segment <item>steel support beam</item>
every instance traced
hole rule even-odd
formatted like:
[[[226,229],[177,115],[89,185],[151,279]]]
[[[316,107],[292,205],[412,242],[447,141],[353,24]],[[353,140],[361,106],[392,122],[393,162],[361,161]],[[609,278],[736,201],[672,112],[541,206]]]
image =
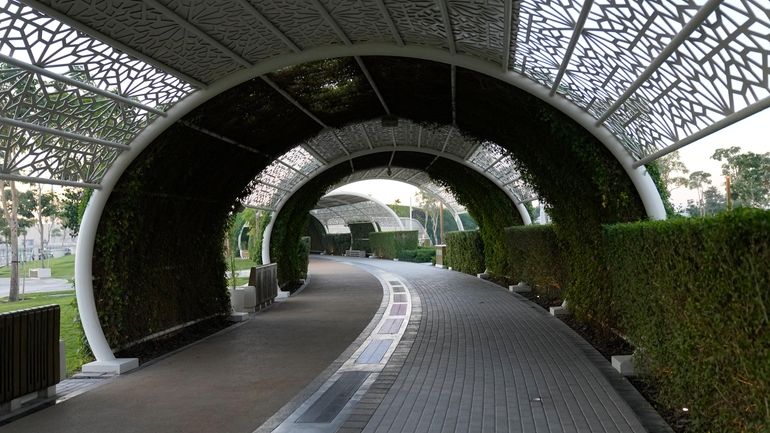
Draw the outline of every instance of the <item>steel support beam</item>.
[[[154,58],[144,54],[82,23],[71,18],[65,14],[44,4],[37,0],[23,0],[24,3],[63,23],[96,39],[107,44],[113,48],[152,66],[168,74],[187,82],[196,87],[203,89],[208,88],[206,84]]]
[[[54,179],[50,179],[6,173],[0,172],[0,180],[17,181],[29,183],[37,183],[62,186],[84,188],[101,189],[101,185],[96,183],[73,181]]]
[[[584,0],[581,12],[575,25],[571,39],[567,47],[558,72],[555,78],[549,94],[551,97],[555,94],[569,65],[574,50],[582,35],[582,31],[589,14],[591,8],[593,4],[593,0]]]
[[[263,74],[260,78],[275,90],[288,101],[297,108],[309,117],[324,129],[330,128],[327,125],[290,95],[273,81]]]
[[[65,83],[70,85],[124,104],[149,112],[163,116],[167,115],[164,111],[153,108],[118,94],[104,90],[89,84],[56,73],[35,65],[20,61],[6,55],[0,54],[0,62],[7,63],[29,72],[45,76],[60,82]]]
[[[660,150],[637,161],[632,165],[636,168],[643,166],[692,143],[734,124],[770,107],[770,96],[759,101],[722,119],[699,131]]]
[[[441,11],[442,20],[445,28],[446,36],[450,54],[456,54],[456,44],[452,27],[451,23],[451,19],[448,5],[446,0],[436,0],[438,4]]]
[[[512,29],[513,25],[512,21],[513,9],[513,0],[504,0],[504,31],[502,68],[503,72],[508,72],[512,48]]]
[[[404,46],[404,42],[397,28],[392,20],[392,18],[387,8],[382,0],[376,0],[377,5],[391,32],[398,46]]]
[[[300,52],[301,48],[297,46],[294,42],[279,29],[250,3],[245,0],[233,0],[237,3],[246,11],[253,16],[272,33],[294,52]]]
[[[253,66],[250,62],[242,57],[220,42],[215,39],[205,32],[158,1],[156,0],[145,0],[143,1],[155,9],[189,32],[197,36],[210,45],[214,47],[224,54],[230,57],[237,63],[247,68]]]
[[[31,130],[56,136],[80,141],[93,143],[99,145],[124,151],[130,149],[129,145],[122,144],[98,138],[86,136],[78,134],[51,128],[6,117],[0,117],[0,124],[28,130]]]
[[[648,66],[645,70],[617,100],[596,120],[596,126],[600,126],[628,100],[632,94],[642,86],[653,74],[689,37],[708,17],[714,10],[722,4],[722,0],[710,0],[703,5],[693,17]]]

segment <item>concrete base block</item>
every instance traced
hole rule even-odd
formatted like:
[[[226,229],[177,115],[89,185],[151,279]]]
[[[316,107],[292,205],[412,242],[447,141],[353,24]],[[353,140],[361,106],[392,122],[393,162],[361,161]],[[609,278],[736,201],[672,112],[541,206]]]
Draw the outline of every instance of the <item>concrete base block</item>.
[[[59,340],[59,355],[60,359],[59,366],[60,380],[64,380],[66,377],[66,345],[63,340]]]
[[[486,280],[489,276],[489,274],[485,272],[486,273],[480,273],[476,274],[477,278]]]
[[[245,321],[249,319],[249,314],[244,312],[232,312],[230,316],[230,321],[236,322],[240,322]]]
[[[566,315],[570,314],[566,308],[560,306],[558,307],[550,307],[549,311],[552,316]]]
[[[435,264],[435,267],[440,268],[444,268],[444,266],[440,264]]]
[[[290,294],[290,292],[278,289],[276,299],[284,299],[289,298]]]
[[[616,355],[611,357],[611,361],[612,365],[621,375],[626,376],[631,376],[635,375],[634,363],[632,355]]]
[[[520,282],[516,285],[509,285],[509,290],[510,292],[519,293],[524,293],[531,292],[531,288],[527,284],[523,282]]]
[[[101,373],[122,374],[137,368],[139,366],[139,362],[137,358],[119,358],[111,361],[96,361],[82,365],[82,372],[87,373]]]
[[[231,307],[233,312],[242,312],[244,308],[244,297],[245,293],[242,291],[234,289],[232,287],[228,289],[230,297],[231,303]]]
[[[256,287],[252,286],[244,286],[236,289],[236,291],[240,291],[243,292],[243,309],[239,311],[251,312],[255,312],[257,296],[256,295]]]
[[[52,398],[56,396],[56,385],[49,387],[44,390],[38,391],[37,396],[39,398],[45,399]]]

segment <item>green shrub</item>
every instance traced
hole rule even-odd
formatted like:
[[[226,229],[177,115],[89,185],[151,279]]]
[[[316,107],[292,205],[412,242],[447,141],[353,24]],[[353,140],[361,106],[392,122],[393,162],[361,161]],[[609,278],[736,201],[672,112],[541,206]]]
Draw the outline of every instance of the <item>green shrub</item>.
[[[436,252],[435,248],[431,247],[432,248],[419,248],[411,250],[403,250],[398,253],[398,259],[402,261],[418,263],[429,263],[427,262],[435,263],[435,258]]]
[[[485,268],[484,256],[484,244],[480,232],[476,231],[468,231],[464,232],[451,232],[446,234],[446,255],[444,265],[452,267],[455,270],[473,275],[484,272]]]
[[[567,280],[567,265],[562,253],[562,248],[552,225],[509,227],[504,230],[508,249],[508,266],[506,274],[516,281],[523,281],[530,285],[534,290],[544,292],[554,297],[561,297],[563,289]]]
[[[659,400],[670,408],[688,407],[694,431],[762,432],[770,426],[770,323],[767,310],[770,300],[770,211],[743,209],[711,218],[616,224],[604,226],[598,241],[585,244],[582,248],[560,239],[564,229],[557,226],[514,227],[506,229],[508,252],[508,274],[541,289],[560,288],[567,284],[582,284],[580,291],[569,286],[570,305],[579,318],[592,320],[620,329],[638,349],[638,360],[660,391]],[[448,257],[454,268],[458,247],[450,244]],[[464,244],[459,251],[467,251],[470,247]],[[568,277],[570,271],[579,275]]]
[[[336,234],[324,234],[322,240],[325,252],[331,255],[342,255],[346,251],[350,249],[351,243],[351,239],[350,234],[342,233]]]
[[[388,259],[397,258],[400,251],[405,250],[412,250],[417,248],[418,244],[418,231],[391,231],[389,232],[373,232],[369,234],[369,242],[372,253],[379,257]]]
[[[368,253],[371,249],[370,250],[369,240],[367,239],[354,239],[352,244],[351,249],[356,250],[367,251]]]
[[[770,294],[770,211],[744,210],[706,219],[687,219],[606,226],[604,230],[608,278],[613,289],[611,297],[622,329],[642,351],[642,361],[659,385],[662,400],[671,407],[689,407],[695,431],[763,432],[770,428],[770,324],[768,317]]]

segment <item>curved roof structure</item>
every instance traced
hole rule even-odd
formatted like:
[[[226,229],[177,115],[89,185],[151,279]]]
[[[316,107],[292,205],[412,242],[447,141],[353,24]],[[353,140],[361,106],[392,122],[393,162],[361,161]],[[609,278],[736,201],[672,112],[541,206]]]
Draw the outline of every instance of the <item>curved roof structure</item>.
[[[149,125],[157,124],[144,143],[208,97],[252,77],[290,65],[334,56],[399,55],[443,61],[485,72],[497,70],[511,83],[527,88],[575,117],[587,113],[598,128],[605,127],[614,137],[634,159],[636,167],[668,151],[684,145],[770,105],[768,84],[770,49],[765,40],[770,19],[763,0],[721,1],[561,1],[381,0],[343,1],[315,0],[262,2],[254,0],[175,2],[167,0],[96,3],[83,0],[43,0],[25,1],[9,0],[0,5],[0,22],[5,30],[0,45],[3,78],[0,93],[4,177],[99,187],[112,164],[132,146]],[[171,113],[184,98],[188,106]],[[365,73],[365,63],[356,57]]]
[[[373,135],[384,145],[368,144],[363,133],[349,141],[344,128],[330,131],[322,120],[267,75],[283,68],[338,56],[354,59],[386,114],[392,114],[374,77],[378,71],[368,69],[366,56],[390,56],[445,63],[450,85],[442,86],[441,101],[450,101],[452,126],[457,123],[456,77],[466,70],[505,82],[555,107],[595,137],[624,168],[650,217],[665,218],[662,201],[643,164],[770,106],[770,44],[766,43],[770,18],[766,0],[485,0],[212,0],[190,1],[156,0],[133,1],[45,0],[2,0],[0,12],[0,178],[96,188],[81,224],[76,267],[78,303],[83,325],[96,359],[114,367],[116,361],[100,327],[93,296],[92,256],[99,220],[116,183],[135,159],[176,123],[215,138],[212,145],[225,143],[258,153],[257,149],[205,129],[184,117],[224,92],[258,77],[324,130],[317,137],[323,144],[306,143],[278,160],[255,181],[264,193],[253,198],[255,203],[277,209],[288,193],[335,161],[352,160],[356,150],[386,152],[387,130]],[[392,152],[413,145],[423,153],[449,158],[478,170],[501,187],[515,184],[516,172],[502,165],[496,174],[499,155],[487,148],[474,160],[475,144],[457,141],[450,127],[428,148],[421,139],[391,139]],[[513,200],[524,200],[523,185],[506,189]]]
[[[331,226],[346,226],[357,223],[372,223],[376,229],[385,231],[392,230],[403,230],[404,226],[400,218],[388,206],[373,198],[360,193],[346,192],[334,192],[324,195],[310,212],[328,231]]]
[[[255,178],[252,192],[243,204],[260,209],[274,211],[309,179],[331,166],[350,161],[356,157],[379,152],[407,151],[425,153],[453,160],[470,166],[496,184],[517,204],[534,199],[534,193],[522,181],[508,152],[496,144],[488,142],[482,143],[463,137],[452,126],[434,127],[425,127],[400,118],[396,126],[384,127],[379,120],[360,123],[334,130],[329,129],[278,157]],[[387,175],[388,169],[378,170],[364,170],[350,176],[338,184],[343,185],[354,181],[375,178],[401,180],[427,190],[439,197],[458,214],[464,212],[451,195],[433,183],[424,172],[411,169],[401,169],[395,174]]]

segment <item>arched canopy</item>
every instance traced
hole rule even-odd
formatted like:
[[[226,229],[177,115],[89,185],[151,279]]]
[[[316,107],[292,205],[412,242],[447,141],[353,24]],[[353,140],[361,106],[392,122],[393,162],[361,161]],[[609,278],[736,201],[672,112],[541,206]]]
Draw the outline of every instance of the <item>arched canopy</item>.
[[[337,130],[328,129],[278,157],[254,179],[252,193],[243,201],[246,206],[264,210],[275,211],[308,180],[332,166],[347,162],[355,169],[354,158],[377,153],[393,153],[403,151],[429,154],[433,156],[429,165],[439,157],[446,158],[470,167],[482,174],[504,191],[519,208],[523,218],[527,220],[528,214],[521,204],[536,198],[531,188],[524,184],[509,153],[499,146],[490,142],[480,142],[464,137],[452,126],[442,126],[426,127],[404,119],[392,119],[392,126],[384,126],[380,120],[371,121],[350,125]],[[376,178],[402,180],[429,191],[452,209],[456,216],[464,211],[451,195],[433,183],[424,171],[402,168],[394,172],[386,168],[377,171],[371,170],[360,171],[341,181],[339,185],[357,180]]]
[[[378,200],[360,193],[348,192],[332,192],[322,197],[309,213],[325,226],[328,233],[331,226],[346,226],[357,223],[372,223],[375,227],[384,231],[393,230],[404,230],[404,225],[396,213],[386,205]]]
[[[770,105],[767,83],[770,48],[765,42],[768,23],[767,7],[759,0],[724,2],[719,0],[674,2],[664,1],[497,1],[481,3],[467,0],[330,2],[317,0],[260,2],[255,0],[183,2],[154,1],[94,3],[89,1],[29,0],[24,7],[16,0],[10,0],[0,7],[0,21],[6,30],[0,43],[4,77],[2,93],[4,158],[0,173],[3,177],[100,186],[108,169],[132,144],[148,125],[158,122],[157,131],[147,133],[149,140],[203,100],[246,79],[288,65],[332,56],[397,55],[447,60],[461,66],[477,65],[477,71],[497,64],[497,69],[564,111],[580,118],[582,110],[594,119],[597,137],[605,126],[611,134],[602,140],[619,143],[631,157],[628,163],[636,167],[654,157],[688,143]],[[184,98],[189,106],[172,113],[168,110]],[[365,62],[355,57],[367,75]],[[198,90],[200,98],[185,98]]]
[[[267,75],[284,67],[335,57],[353,57],[385,113],[390,114],[389,101],[380,89],[388,84],[371,79],[378,73],[367,66],[367,56],[398,56],[449,64],[450,85],[442,87],[453,124],[457,114],[455,79],[462,68],[500,80],[541,99],[573,119],[610,151],[634,183],[649,216],[663,217],[662,201],[644,168],[644,163],[770,106],[768,85],[770,49],[765,39],[770,21],[763,0],[721,1],[566,1],[380,0],[339,1],[315,0],[262,2],[254,0],[179,2],[148,0],[137,2],[92,2],[85,0],[26,0],[10,0],[0,5],[0,22],[4,31],[0,44],[1,178],[95,187],[95,192],[84,217],[77,259],[78,302],[85,331],[97,360],[108,363],[115,360],[101,331],[93,300],[91,260],[99,221],[110,194],[129,165],[167,131],[178,132],[179,124],[217,139],[217,135],[184,117],[207,101],[258,76],[324,129],[327,125]],[[218,140],[239,149],[249,146],[221,135]],[[168,198],[166,191],[157,191],[157,198]]]

